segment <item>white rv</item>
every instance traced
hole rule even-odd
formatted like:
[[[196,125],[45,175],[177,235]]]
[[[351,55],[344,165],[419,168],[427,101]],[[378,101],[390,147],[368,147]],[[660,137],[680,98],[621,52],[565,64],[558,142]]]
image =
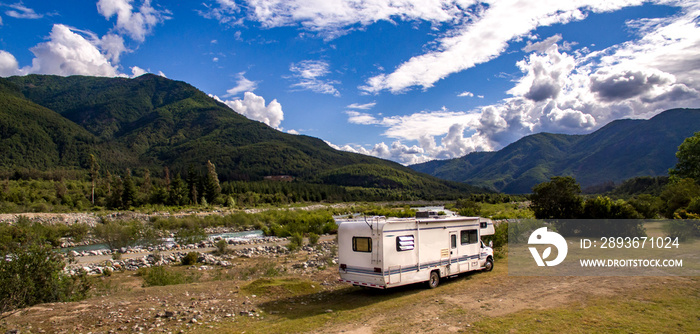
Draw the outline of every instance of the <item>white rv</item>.
[[[476,270],[490,271],[493,267],[493,249],[481,242],[481,235],[494,235],[494,226],[490,219],[476,217],[446,216],[429,215],[419,212],[415,218],[393,218],[379,217],[338,220],[338,251],[340,280],[355,285],[382,289],[420,282],[427,282],[431,289],[439,284],[440,279],[466,272]]]

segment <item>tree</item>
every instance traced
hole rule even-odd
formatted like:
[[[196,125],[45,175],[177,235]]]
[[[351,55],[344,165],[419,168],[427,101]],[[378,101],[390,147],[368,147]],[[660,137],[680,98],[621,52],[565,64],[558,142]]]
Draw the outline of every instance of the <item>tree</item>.
[[[216,204],[221,193],[221,188],[215,166],[211,161],[207,161],[206,168],[207,166],[207,173],[206,178],[204,184],[204,195],[207,203]]]
[[[194,205],[198,205],[198,194],[197,185],[199,178],[193,165],[189,165],[187,173],[187,185],[190,191],[190,203]]]
[[[568,176],[564,177],[558,177],[556,176],[551,178],[550,182],[544,182],[533,187],[533,193],[531,196],[531,206],[537,219],[572,219],[579,218],[581,214],[583,201],[580,195],[581,191],[580,186],[573,177]]]
[[[639,219],[643,217],[637,212],[633,206],[621,199],[615,201],[606,196],[597,196],[597,197],[586,200],[583,206],[583,219]]]
[[[111,195],[109,198],[109,206],[112,208],[121,208],[123,203],[123,194],[124,190],[122,178],[117,175],[114,177],[109,177],[113,180],[109,183],[110,185],[110,189]]]
[[[700,132],[696,132],[694,136],[686,138],[682,144],[680,145],[676,154],[678,161],[675,167],[669,170],[669,175],[681,178],[691,178],[700,184]]]
[[[690,205],[694,198],[700,198],[700,186],[692,178],[684,178],[670,183],[665,187],[660,197],[665,203],[664,217],[672,219],[677,210],[686,208]]]
[[[177,174],[172,181],[168,192],[169,204],[181,206],[187,204],[188,198],[188,193],[187,186],[181,178],[179,174]]]
[[[136,186],[132,177],[130,169],[127,169],[125,175],[123,182],[122,205],[124,208],[128,208],[137,204],[136,199],[137,193]]]
[[[99,169],[100,167],[94,155],[90,153],[90,172],[89,172],[91,180],[91,201],[94,206],[95,203],[95,186],[97,179],[99,176]]]

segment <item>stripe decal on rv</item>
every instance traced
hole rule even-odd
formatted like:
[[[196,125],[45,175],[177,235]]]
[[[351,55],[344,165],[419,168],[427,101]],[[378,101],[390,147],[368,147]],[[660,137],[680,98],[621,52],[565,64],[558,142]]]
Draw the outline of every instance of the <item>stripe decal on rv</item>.
[[[388,271],[382,272],[375,272],[373,268],[367,268],[347,266],[344,272],[349,273],[362,274],[376,276],[392,275],[401,273],[405,273],[419,270],[417,265],[413,265],[399,269],[393,269]],[[441,260],[439,261],[428,262],[420,264],[420,270],[442,266],[450,264],[448,260]],[[459,258],[454,260],[453,263],[459,263],[466,262],[470,260],[479,259],[479,255],[473,255],[469,256],[463,256]]]

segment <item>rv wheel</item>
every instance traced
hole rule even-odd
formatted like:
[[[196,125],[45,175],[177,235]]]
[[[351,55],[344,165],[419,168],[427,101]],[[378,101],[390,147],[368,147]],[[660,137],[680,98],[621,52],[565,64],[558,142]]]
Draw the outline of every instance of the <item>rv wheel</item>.
[[[432,273],[431,271],[430,277],[427,283],[429,288],[431,289],[435,288],[439,285],[440,277],[438,272],[437,271],[433,271]]]
[[[485,272],[486,271],[491,271],[493,269],[494,263],[492,258],[490,257],[488,257],[484,267]]]

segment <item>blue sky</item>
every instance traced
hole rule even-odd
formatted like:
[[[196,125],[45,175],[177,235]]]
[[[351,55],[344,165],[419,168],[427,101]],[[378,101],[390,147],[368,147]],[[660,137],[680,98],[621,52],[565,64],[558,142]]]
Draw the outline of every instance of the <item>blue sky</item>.
[[[700,1],[583,0],[579,1],[516,0],[494,1],[449,0],[284,0],[210,1],[74,0],[0,2],[0,76],[38,74],[116,76],[134,77],[148,72],[187,82],[252,119],[259,120],[282,131],[319,137],[338,149],[372,155],[406,164],[458,157],[474,151],[497,150],[526,135],[544,131],[573,134],[590,133],[613,120],[623,118],[649,118],[664,110],[680,107],[700,107]]]

